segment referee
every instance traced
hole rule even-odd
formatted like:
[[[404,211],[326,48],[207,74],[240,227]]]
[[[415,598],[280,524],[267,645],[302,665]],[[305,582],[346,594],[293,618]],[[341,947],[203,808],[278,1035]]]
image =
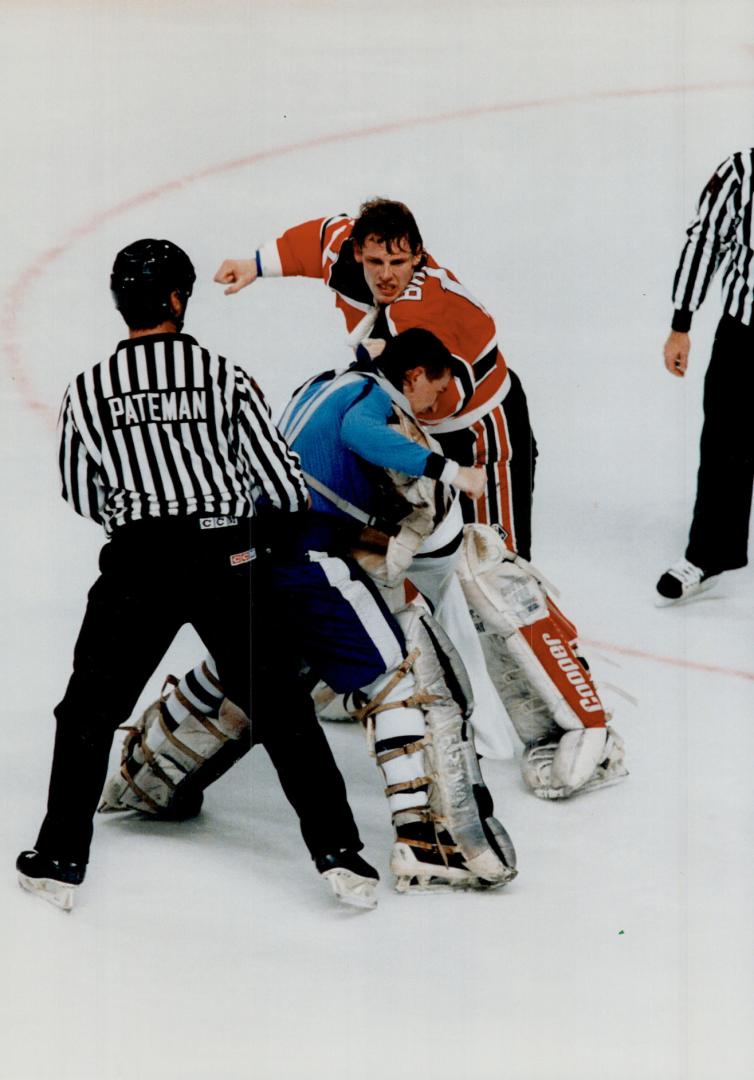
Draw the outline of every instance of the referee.
[[[691,343],[689,335],[693,312],[702,304],[715,272],[721,267],[724,313],[718,325],[704,387],[704,422],[701,437],[696,499],[685,557],[669,568],[656,583],[660,606],[685,599],[710,586],[719,573],[747,565],[748,532],[754,479],[754,429],[751,414],[754,391],[754,228],[753,208],[754,148],[733,153],[716,170],[703,191],[683,249],[674,280],[672,330],[664,346],[664,363],[670,373],[680,378],[686,374]]]
[[[21,885],[69,911],[75,887],[83,880],[89,855],[93,817],[105,779],[113,733],[130,716],[137,699],[181,625],[191,623],[216,661],[219,676],[231,700],[255,719],[255,736],[268,750],[313,857],[361,847],[341,777],[305,692],[298,690],[298,664],[277,629],[263,565],[270,546],[259,534],[281,533],[280,523],[308,506],[307,489],[296,459],[271,421],[257,387],[244,371],[201,347],[180,330],[196,274],[187,254],[167,240],[140,240],[117,254],[111,277],[111,291],[130,332],[110,359],[79,375],[67,389],[61,409],[59,460],[64,496],[77,512],[102,524],[108,535],[74,652],[73,671],[64,698],[55,711],[57,725],[47,810],[34,850],[20,853],[17,863]],[[254,640],[254,681],[250,680],[251,636]]]

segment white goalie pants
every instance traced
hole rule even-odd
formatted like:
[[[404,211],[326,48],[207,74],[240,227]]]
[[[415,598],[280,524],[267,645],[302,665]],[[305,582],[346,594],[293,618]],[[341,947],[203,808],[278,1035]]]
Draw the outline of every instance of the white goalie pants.
[[[446,547],[462,529],[463,523],[458,500],[436,531],[425,541],[407,571],[407,577],[434,607],[434,616],[453,642],[467,671],[474,698],[474,708],[471,718],[477,750],[484,757],[501,760],[511,759],[514,755],[513,729],[510,719],[490,678],[479,638],[461,585],[455,570],[460,548],[451,554],[432,557],[431,552]]]

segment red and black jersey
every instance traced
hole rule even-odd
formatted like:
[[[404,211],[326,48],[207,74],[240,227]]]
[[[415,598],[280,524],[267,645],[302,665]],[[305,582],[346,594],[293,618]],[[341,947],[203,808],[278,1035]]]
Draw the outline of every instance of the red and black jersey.
[[[411,327],[419,327],[431,331],[444,343],[454,357],[454,377],[445,391],[429,424],[438,432],[448,432],[468,427],[495,407],[507,394],[510,384],[506,364],[497,344],[495,323],[488,312],[463,286],[452,273],[428,256],[425,265],[415,273],[409,284],[396,300],[380,308],[372,334],[375,338],[395,335]],[[278,239],[263,246],[257,253],[258,268],[263,276],[304,276],[322,279],[335,293],[337,306],[343,312],[348,330],[352,331],[367,314],[374,311],[374,300],[365,278],[362,265],[355,260],[351,235],[354,219],[341,215],[309,221],[286,230]]]

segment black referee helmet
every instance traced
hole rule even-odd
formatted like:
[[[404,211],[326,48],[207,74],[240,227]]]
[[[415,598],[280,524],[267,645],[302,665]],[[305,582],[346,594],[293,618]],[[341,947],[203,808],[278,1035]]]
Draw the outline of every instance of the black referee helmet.
[[[196,276],[192,262],[184,251],[170,241],[158,239],[141,239],[129,245],[117,254],[112,270],[110,285],[116,306],[130,329],[149,329],[170,319],[181,330],[183,316],[175,313],[170,300],[173,291],[179,295],[184,309],[192,291]]]

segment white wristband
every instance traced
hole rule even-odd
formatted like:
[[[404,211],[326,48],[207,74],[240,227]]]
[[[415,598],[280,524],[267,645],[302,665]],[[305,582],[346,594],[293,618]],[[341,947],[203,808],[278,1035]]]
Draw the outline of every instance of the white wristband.
[[[283,271],[276,240],[263,244],[256,252],[258,266],[261,270],[262,276],[267,277],[283,276]]]
[[[458,463],[449,459],[448,459],[443,468],[440,478],[441,482],[447,484],[451,484],[457,477],[460,467]]]

